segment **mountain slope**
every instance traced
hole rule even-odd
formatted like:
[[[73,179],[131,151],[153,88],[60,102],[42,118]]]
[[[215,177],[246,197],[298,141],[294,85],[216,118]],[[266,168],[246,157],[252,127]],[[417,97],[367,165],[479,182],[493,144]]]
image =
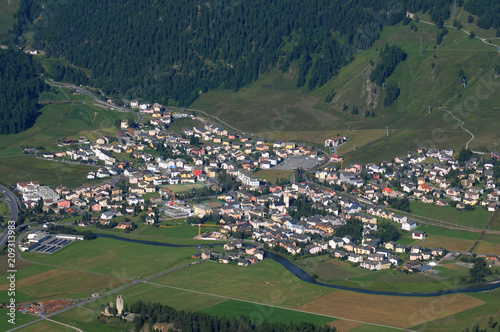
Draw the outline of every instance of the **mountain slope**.
[[[474,133],[475,138],[470,144],[471,148],[484,151],[495,148],[494,143],[500,143],[496,125],[500,119],[497,112],[500,102],[499,79],[495,77],[494,67],[500,63],[498,50],[478,39],[470,39],[466,33],[450,28],[441,45],[435,49],[436,37],[440,30],[434,26],[421,22],[414,25],[418,27],[416,32],[410,31],[410,26],[399,25],[384,28],[380,38],[372,47],[357,54],[352,62],[340,70],[337,76],[312,93],[306,89],[296,90],[291,87],[296,72],[293,67],[287,74],[272,73],[262,77],[256,83],[235,93],[228,93],[222,90],[205,93],[191,105],[240,124],[240,129],[251,131],[267,137],[321,143],[327,137],[341,133],[352,137],[341,150],[349,158],[359,161],[373,161],[387,159],[397,153],[403,153],[418,146],[432,146],[460,148],[472,137],[460,127],[460,123],[438,108],[445,107],[465,121],[465,127]],[[401,46],[408,55],[407,59],[399,64],[388,80],[397,82],[401,90],[400,98],[391,106],[385,108],[382,104],[386,91],[368,78],[379,59],[379,52],[387,43]],[[462,80],[459,76],[460,69],[464,70],[467,80],[467,88],[463,87]],[[325,98],[332,91],[336,92],[332,102],[326,103]],[[350,114],[354,104],[360,110],[358,115]],[[364,114],[367,109],[377,116],[365,118]],[[386,126],[389,126],[390,136],[386,137]],[[420,38],[422,38],[422,57],[420,53]],[[349,108],[342,112],[344,104]],[[431,105],[431,115],[427,113]]]
[[[91,71],[92,83],[114,97],[137,98],[181,105],[190,105],[203,92],[219,88],[238,90],[274,68],[286,71],[294,60],[298,71],[296,85],[313,89],[324,84],[349,62],[358,50],[367,48],[377,39],[383,27],[400,22],[409,8],[428,10],[435,22],[441,22],[449,16],[449,11],[443,10],[452,0],[438,0],[402,1],[395,4],[391,1],[360,0],[355,2],[343,0],[319,0],[303,2],[292,2],[284,0],[259,0],[247,2],[225,0],[180,2],[153,0],[134,0],[123,2],[108,0],[68,1],[42,0],[23,0],[18,15],[19,23],[15,29],[22,43],[25,32],[34,31],[34,47],[42,49],[51,57],[63,57],[74,65]]]

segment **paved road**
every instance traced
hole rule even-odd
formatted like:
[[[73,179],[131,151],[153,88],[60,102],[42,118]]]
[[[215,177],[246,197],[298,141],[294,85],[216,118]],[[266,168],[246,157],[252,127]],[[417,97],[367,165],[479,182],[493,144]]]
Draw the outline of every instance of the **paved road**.
[[[10,191],[6,188],[0,185],[0,190],[4,193],[6,197],[6,201],[9,203],[10,209],[10,220],[17,220],[19,213],[20,208],[21,210],[21,205],[18,198]]]
[[[0,190],[4,193],[6,197],[5,201],[9,204],[10,210],[10,219],[8,220],[17,220],[21,206],[18,198],[11,192],[6,188],[5,187],[0,185]],[[7,240],[7,229],[6,227],[0,236],[0,250],[6,244]]]

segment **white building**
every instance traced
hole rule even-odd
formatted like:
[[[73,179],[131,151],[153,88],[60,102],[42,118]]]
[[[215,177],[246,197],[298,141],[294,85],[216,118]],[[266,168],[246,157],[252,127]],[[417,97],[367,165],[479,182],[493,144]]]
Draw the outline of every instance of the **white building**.
[[[256,176],[255,176],[248,172],[243,170],[238,170],[238,179],[248,186],[255,188],[259,186],[260,184],[260,179]]]

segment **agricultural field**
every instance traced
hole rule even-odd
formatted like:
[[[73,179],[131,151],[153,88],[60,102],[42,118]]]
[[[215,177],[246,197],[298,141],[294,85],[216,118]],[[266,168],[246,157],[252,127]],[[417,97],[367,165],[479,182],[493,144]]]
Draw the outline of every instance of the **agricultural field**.
[[[27,156],[23,157],[7,158],[0,158],[0,179],[9,186],[13,186],[18,182],[23,181],[38,180],[41,184],[50,186],[54,188],[62,184],[70,188],[76,188],[82,185],[82,183],[93,183],[86,179],[87,173],[97,168],[75,164],[71,164],[51,161],[39,159]]]
[[[473,308],[483,305],[486,302],[468,295],[460,294],[446,295],[439,297],[413,297],[409,298],[403,297],[395,297],[357,293],[345,291],[338,291],[324,296],[314,301],[299,307],[301,310],[357,320],[379,324],[396,326],[402,328],[407,328],[423,324],[429,321],[446,317]],[[438,311],[433,309],[437,301],[442,309]]]
[[[128,278],[145,277],[168,269],[182,264],[190,260],[192,255],[200,252],[194,247],[183,247],[177,248],[158,246],[153,246],[110,239],[99,238],[91,241],[79,241],[71,244],[61,250],[50,255],[27,252],[23,253],[23,257],[28,260],[39,263],[47,264],[86,271],[101,273],[122,278]],[[84,251],[85,255],[80,254]]]
[[[459,225],[482,229],[487,225],[493,214],[482,207],[479,206],[473,211],[458,210],[450,206],[445,206],[443,207],[435,205],[418,202],[411,202],[410,206],[413,214],[440,220]]]
[[[7,312],[8,314],[8,309],[4,308],[0,308],[0,317],[2,317],[2,319],[0,319],[0,330],[2,331],[6,331],[17,326],[30,322],[36,319],[36,317],[31,315],[16,313],[16,318],[15,322],[17,324],[15,325],[10,324],[7,320],[8,319]]]
[[[59,298],[74,299],[88,297],[95,292],[104,292],[128,282],[128,280],[120,279],[77,271],[73,271],[64,269],[55,269],[43,266],[36,266],[42,270],[46,267],[47,271],[38,273],[30,277],[20,278],[16,281],[17,288],[23,296],[19,296],[18,300],[22,302],[38,300],[41,301],[51,299],[61,299]],[[8,289],[6,284],[1,284],[0,289],[2,292]]]
[[[476,247],[474,251],[476,253],[488,254],[493,255],[500,255],[500,235],[487,234],[486,233]]]
[[[450,251],[469,252],[476,240],[468,240],[449,237],[445,236],[432,235],[423,240],[416,240],[410,245],[417,245],[422,247],[431,248],[443,247]]]
[[[147,299],[152,302],[157,302],[162,304],[171,306],[178,310],[196,311],[205,309],[225,301],[226,299],[209,295],[190,293],[182,290],[164,287],[149,283],[142,283],[124,290],[121,294],[124,300],[124,303],[130,307],[130,305],[139,300]],[[84,307],[92,310],[99,311],[102,305],[116,300],[116,294],[108,296],[84,305]],[[150,282],[156,282],[154,280]]]
[[[473,232],[469,232],[455,229],[451,229],[434,226],[430,225],[425,225],[423,224],[419,226],[418,225],[417,230],[424,231],[429,235],[435,235],[453,238],[459,239],[472,240],[477,240],[481,233]]]
[[[174,272],[154,280],[154,283],[168,287],[175,287],[192,291],[197,291],[229,297],[233,299],[239,299],[283,307],[295,308],[331,292],[336,290],[322,287],[303,282],[286,270],[283,266],[271,260],[265,260],[245,268],[239,266],[207,262]]]
[[[76,298],[87,297],[92,293],[112,289],[129,281],[121,279],[105,276],[41,265],[33,264],[18,260],[16,264],[17,271],[16,278],[17,287],[16,292],[16,299],[20,302],[27,302],[33,300],[44,300],[56,298]],[[4,303],[7,299],[7,292],[3,292],[8,288],[7,273],[0,275],[0,303]],[[6,256],[2,256],[2,260],[6,260]]]
[[[126,331],[131,329],[132,325],[122,320],[115,318],[105,318],[101,320],[96,318],[100,314],[101,308],[99,307],[95,312],[80,308],[76,308],[51,318],[55,321],[70,325],[85,331],[100,331],[104,332],[121,331]],[[64,331],[68,331],[67,327]],[[58,326],[65,327],[60,325]]]
[[[500,291],[498,288],[497,290],[486,292],[475,293],[463,296],[472,297],[474,302],[481,301],[483,304],[454,314],[443,318],[430,321],[417,326],[413,329],[420,331],[428,331],[432,332],[443,331],[448,332],[457,331],[461,331],[468,327],[471,331],[474,324],[480,324],[482,328],[485,328],[491,315],[497,322],[500,317]],[[448,302],[440,301],[438,297],[434,305],[439,313],[447,309]],[[449,304],[455,306],[460,299],[455,295],[451,295]]]
[[[289,180],[290,176],[292,175],[293,171],[277,170],[270,169],[266,169],[264,170],[260,170],[256,172],[255,171],[255,175],[264,180],[270,183],[275,183],[279,180],[277,179],[285,180]]]
[[[27,332],[68,332],[69,328],[65,326],[55,322],[46,320],[42,320],[42,321],[34,323],[18,331]],[[54,321],[56,319],[50,318]]]

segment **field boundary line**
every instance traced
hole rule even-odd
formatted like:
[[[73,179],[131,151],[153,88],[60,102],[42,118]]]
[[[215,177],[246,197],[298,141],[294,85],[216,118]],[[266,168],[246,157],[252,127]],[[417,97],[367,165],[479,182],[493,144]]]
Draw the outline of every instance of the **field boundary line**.
[[[233,300],[252,304],[265,306],[272,307],[278,309],[286,310],[303,313],[325,317],[330,318],[349,321],[358,323],[371,325],[385,328],[389,328],[397,330],[408,331],[414,331],[407,328],[403,328],[392,326],[380,324],[373,323],[357,320],[346,318],[328,315],[317,313],[300,310],[296,309],[283,307],[270,304],[261,303],[253,301],[236,298],[222,295],[215,294],[199,291],[182,288],[173,286],[155,283],[147,281],[143,283],[150,284],[156,286],[174,289],[189,292],[210,296],[217,297],[229,300]]]
[[[44,320],[45,320],[59,324],[73,329],[80,332],[84,332],[84,331],[76,327],[60,322],[47,318],[44,318]]]

